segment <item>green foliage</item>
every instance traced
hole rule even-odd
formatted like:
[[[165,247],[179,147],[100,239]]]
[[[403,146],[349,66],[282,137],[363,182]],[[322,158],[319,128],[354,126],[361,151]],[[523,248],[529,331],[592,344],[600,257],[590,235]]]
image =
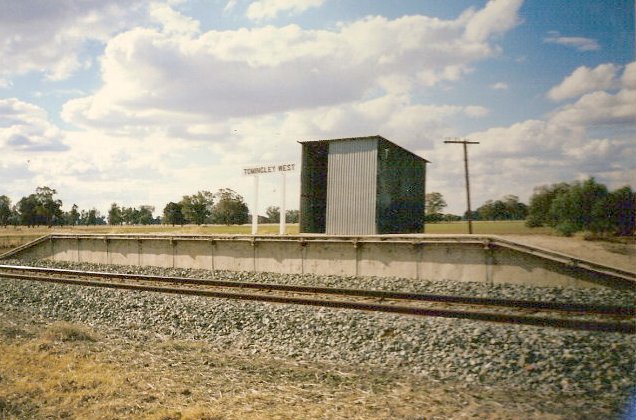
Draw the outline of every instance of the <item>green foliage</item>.
[[[425,195],[425,200],[426,214],[427,216],[436,215],[441,215],[442,211],[448,206],[444,199],[441,193],[437,192],[432,192]]]
[[[182,203],[169,202],[165,207],[163,211],[163,217],[164,217],[163,221],[165,224],[180,225],[185,224],[186,220],[183,214],[182,207]]]
[[[520,202],[518,197],[513,195],[506,195],[503,200],[489,200],[476,210],[477,215],[476,220],[488,220],[492,221],[499,220],[522,220],[526,218],[528,214],[528,206]]]
[[[570,184],[563,183],[535,188],[535,193],[531,199],[527,226],[531,227],[544,226],[551,226],[563,235],[568,236],[580,231],[588,231],[598,235],[614,234],[619,235],[630,235],[634,234],[635,218],[635,197],[630,187],[624,187],[609,193],[605,185],[597,183],[593,177],[581,182],[577,181]]]
[[[526,222],[528,227],[555,226],[558,222],[551,217],[550,209],[553,201],[557,196],[565,193],[569,190],[570,185],[566,183],[559,183],[548,186],[543,186],[535,187],[533,195],[530,200]]]
[[[12,213],[11,204],[11,200],[5,195],[0,195],[0,225],[5,226],[9,224],[11,220]]]
[[[87,211],[83,209],[80,214],[79,224],[84,225],[106,225],[105,217],[101,216],[99,211],[94,208]]]
[[[211,215],[214,203],[214,195],[208,191],[198,191],[197,193],[190,196],[187,195],[183,197],[180,203],[182,208],[182,212],[187,222],[199,225],[206,223]]]
[[[153,218],[154,206],[142,205],[138,208],[128,207],[122,207],[118,212],[116,203],[113,203],[109,212],[109,223],[112,224],[141,225],[147,225],[159,223],[159,220]],[[110,219],[111,211],[113,214],[113,222],[120,222],[118,223],[110,223],[111,217]]]
[[[608,213],[608,219],[612,221],[612,224],[615,230],[614,233],[620,236],[626,236],[633,235],[636,228],[636,195],[629,186],[625,186],[609,194],[605,207]]]
[[[266,210],[266,216],[269,223],[279,223],[280,221],[280,208],[277,206],[269,206]]]
[[[45,186],[43,187],[37,187],[35,193],[23,198],[17,203],[17,207],[21,223],[28,226],[41,225],[46,225],[50,226],[63,223],[63,213],[61,209],[62,201],[53,198],[57,191]]]
[[[79,213],[77,204],[73,204],[73,205],[71,209],[67,214],[66,212],[65,219],[67,224],[73,226],[79,224],[80,217],[80,213]]]
[[[121,225],[123,222],[122,212],[121,208],[116,204],[118,203],[112,203],[108,213],[108,224],[113,225]]]
[[[286,213],[286,223],[299,223],[299,218],[300,214],[299,210],[287,210]]]
[[[216,203],[213,208],[212,215],[212,222],[216,224],[223,224],[227,225],[238,224],[244,224],[248,222],[248,207],[245,203],[242,196],[229,188],[217,190],[214,196]]]

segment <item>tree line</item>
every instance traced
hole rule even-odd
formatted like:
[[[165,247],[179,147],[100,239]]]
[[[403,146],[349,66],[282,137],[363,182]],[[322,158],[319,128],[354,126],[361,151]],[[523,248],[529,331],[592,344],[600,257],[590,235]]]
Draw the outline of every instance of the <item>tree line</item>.
[[[163,211],[163,223],[176,225],[191,224],[223,224],[227,225],[248,223],[251,218],[246,204],[242,196],[229,188],[223,188],[213,194],[208,191],[199,191],[195,194],[183,196],[180,201],[168,203]],[[271,206],[266,209],[266,216],[258,216],[259,223],[280,223],[280,209],[276,206]],[[287,210],[286,215],[286,222],[297,223],[299,218],[299,210]]]
[[[62,201],[55,198],[57,191],[44,185],[43,187],[37,187],[35,193],[29,195],[20,199],[14,206],[6,195],[0,195],[0,226],[15,225],[33,226],[40,225],[45,225],[49,226],[58,225],[95,225],[106,224],[105,218],[94,208],[86,210],[79,210],[78,206],[74,203],[70,211],[62,211]]]
[[[636,222],[636,195],[628,185],[610,192],[605,185],[597,183],[593,177],[584,181],[566,182],[535,187],[528,206],[521,202],[517,196],[507,195],[498,200],[488,200],[471,213],[472,220],[525,220],[528,227],[548,226],[567,236],[580,231],[588,231],[598,235],[611,235],[626,236],[634,234]],[[250,219],[248,208],[242,196],[229,188],[223,188],[214,193],[203,191],[184,196],[178,201],[168,203],[164,208],[161,216],[153,217],[154,206],[124,207],[113,203],[105,216],[95,209],[80,210],[75,203],[68,212],[62,210],[62,201],[56,198],[57,191],[47,186],[37,187],[34,193],[21,198],[14,206],[6,195],[0,195],[0,225],[48,226],[59,225],[129,225],[170,224],[174,225],[195,224],[246,224]],[[442,213],[448,205],[439,191],[426,194],[426,223],[466,220],[467,214],[462,216]],[[280,207],[271,206],[266,209],[266,216],[259,216],[259,223],[278,223],[280,219]],[[299,223],[299,210],[288,210],[285,215],[287,223]]]
[[[0,195],[0,225],[27,226],[49,226],[106,225],[139,225],[164,224],[180,225],[189,224],[246,224],[250,219],[248,208],[242,196],[229,188],[221,188],[214,194],[208,191],[199,191],[195,194],[182,196],[181,200],[167,203],[160,216],[154,217],[155,207],[147,205],[135,207],[127,207],[112,203],[106,215],[102,215],[97,209],[80,210],[75,203],[68,212],[62,210],[63,202],[56,198],[57,191],[47,186],[37,187],[35,193],[22,198],[14,205],[6,195]],[[267,210],[267,217],[258,216],[260,222],[278,223],[280,219],[279,207],[270,206]],[[288,210],[285,219],[292,224],[298,222],[298,210]]]
[[[471,211],[471,220],[495,221],[506,220],[524,220],[528,214],[528,206],[519,201],[519,197],[512,195],[507,195],[499,200],[488,200],[475,210]],[[441,213],[447,204],[442,195],[437,192],[426,194],[426,222],[453,221],[467,220],[467,211],[463,216]]]
[[[610,192],[605,185],[597,183],[593,177],[581,182],[561,183],[536,187],[530,201],[529,212],[526,224],[531,227],[546,226],[552,227],[567,237],[579,231],[588,231],[596,235],[630,236],[634,234],[636,222],[636,195],[628,185]]]
[[[593,177],[583,181],[565,182],[535,187],[528,205],[520,202],[518,196],[508,195],[499,200],[489,200],[470,213],[472,220],[525,220],[528,227],[550,226],[563,235],[570,236],[577,232],[585,231],[602,236],[633,236],[636,228],[636,194],[628,185],[610,192],[605,185],[598,183]],[[447,205],[442,195],[437,192],[426,194],[426,221],[431,222],[467,220],[467,213],[462,216],[442,213]]]

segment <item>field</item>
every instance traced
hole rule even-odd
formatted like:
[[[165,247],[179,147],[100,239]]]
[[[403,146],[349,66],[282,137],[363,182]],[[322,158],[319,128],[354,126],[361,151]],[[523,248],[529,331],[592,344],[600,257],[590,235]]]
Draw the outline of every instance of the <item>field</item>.
[[[232,225],[228,226],[222,225],[188,225],[180,226],[162,225],[82,226],[47,227],[41,226],[31,228],[22,226],[14,227],[0,227],[0,237],[11,236],[41,236],[53,233],[125,233],[134,234],[157,233],[204,234],[251,234],[251,224],[244,225]],[[513,234],[517,235],[554,234],[553,228],[527,228],[523,221],[475,221],[473,225],[474,234]],[[459,234],[468,233],[468,228],[466,222],[445,222],[445,223],[426,224],[426,234]],[[258,228],[258,234],[278,234],[279,224],[260,224]],[[299,228],[298,224],[287,224],[286,234],[298,234]]]

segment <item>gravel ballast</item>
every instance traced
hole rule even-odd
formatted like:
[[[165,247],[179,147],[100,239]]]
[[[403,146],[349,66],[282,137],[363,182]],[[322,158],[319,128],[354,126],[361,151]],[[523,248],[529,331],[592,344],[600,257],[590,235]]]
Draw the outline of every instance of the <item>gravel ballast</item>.
[[[121,335],[137,339],[169,338],[203,340],[221,349],[229,349],[246,354],[257,354],[311,361],[325,361],[385,368],[395,368],[441,380],[445,379],[530,390],[578,395],[605,401],[615,406],[625,399],[636,383],[636,336],[613,333],[585,332],[447,319],[411,317],[355,311],[168,295],[146,292],[132,292],[2,279],[0,286],[0,306],[4,312],[23,311],[48,319],[85,323],[96,328],[104,326],[118,330]],[[611,304],[634,305],[634,293],[604,289],[537,288],[519,286],[445,282],[415,282],[402,279],[367,278],[342,278],[330,276],[300,276],[263,273],[240,273],[214,272],[214,277],[271,283],[304,284],[360,288],[542,300],[589,302]],[[67,268],[176,276],[211,277],[213,273],[202,270],[164,269],[153,267],[129,267],[38,261],[38,265]],[[2,264],[17,264],[25,261],[3,260]]]

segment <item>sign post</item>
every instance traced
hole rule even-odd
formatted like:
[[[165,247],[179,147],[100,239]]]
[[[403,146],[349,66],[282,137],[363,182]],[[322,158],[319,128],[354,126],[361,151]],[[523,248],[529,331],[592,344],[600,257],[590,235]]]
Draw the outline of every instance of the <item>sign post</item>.
[[[281,197],[281,201],[279,215],[279,234],[284,236],[286,229],[286,202],[285,204],[286,198],[286,173],[281,171],[282,180]]]
[[[286,229],[286,173],[295,171],[296,164],[293,163],[287,164],[267,165],[243,168],[244,175],[254,176],[254,191],[252,214],[252,235],[256,235],[258,230],[258,187],[259,183],[258,179],[260,175],[275,173],[280,173],[282,178],[281,193],[279,211],[280,216],[279,229],[279,234],[284,236]]]
[[[259,179],[257,175],[253,175],[253,188],[254,194],[253,198],[252,219],[252,225],[251,234],[256,236],[258,228],[258,195]]]

